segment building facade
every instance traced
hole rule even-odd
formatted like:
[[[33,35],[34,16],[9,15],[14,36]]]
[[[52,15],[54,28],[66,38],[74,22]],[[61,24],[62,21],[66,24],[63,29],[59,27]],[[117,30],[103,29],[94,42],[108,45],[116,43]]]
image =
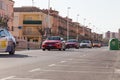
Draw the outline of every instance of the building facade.
[[[105,38],[109,40],[109,39],[116,38],[120,39],[119,34],[120,34],[118,30],[118,32],[113,32],[107,31],[105,34]]]
[[[40,31],[41,30],[42,30],[44,26],[45,28],[46,23],[45,25],[45,21],[42,20],[45,20],[45,17],[43,17],[47,15],[43,15],[43,14],[40,10],[39,8],[33,7],[20,7],[18,8],[14,8],[14,31],[13,35],[18,39],[22,39],[32,42],[37,42],[41,41],[41,36],[42,38]]]
[[[51,7],[50,10],[46,9],[42,9],[42,10],[38,8],[34,7],[20,7],[18,8],[14,8],[14,25],[12,31],[13,29],[13,35],[18,39],[22,39],[32,42],[40,42],[43,36],[44,37],[46,38],[49,35],[56,36],[60,36],[64,38],[66,41],[67,39],[67,32],[69,31],[69,39],[79,39],[77,40],[88,39],[93,40],[93,38],[98,39],[102,39],[101,35],[100,35],[96,33],[94,34],[92,33],[90,28],[80,25],[81,24],[77,22],[73,22],[72,19],[65,17],[60,16],[58,11],[54,10],[53,11]],[[67,28],[67,23],[68,21],[69,30]],[[43,35],[41,34],[41,30],[43,31]],[[49,15],[48,13],[49,10]],[[50,32],[49,30],[50,28]]]
[[[4,26],[5,27],[10,29],[8,30],[11,30],[13,26],[13,20],[14,14],[13,10],[14,2],[13,0],[0,0],[0,26]],[[7,23],[7,24],[6,25],[6,23]]]

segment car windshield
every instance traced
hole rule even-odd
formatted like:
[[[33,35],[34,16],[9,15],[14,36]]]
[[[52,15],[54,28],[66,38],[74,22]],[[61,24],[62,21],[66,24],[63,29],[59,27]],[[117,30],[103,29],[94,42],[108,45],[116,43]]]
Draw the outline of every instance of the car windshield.
[[[69,40],[66,42],[77,42],[77,40],[73,39]]]
[[[93,41],[93,43],[101,43],[98,41]]]
[[[90,43],[90,41],[88,40],[85,40],[81,41],[81,43]]]
[[[48,40],[61,40],[60,37],[48,37],[47,41]]]

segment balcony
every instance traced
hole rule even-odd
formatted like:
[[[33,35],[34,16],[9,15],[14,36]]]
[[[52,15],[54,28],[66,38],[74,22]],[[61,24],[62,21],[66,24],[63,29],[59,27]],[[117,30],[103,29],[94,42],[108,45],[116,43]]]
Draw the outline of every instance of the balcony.
[[[36,31],[23,31],[23,35],[30,36],[40,36],[40,33]]]
[[[38,20],[23,20],[23,24],[42,24],[42,21]]]

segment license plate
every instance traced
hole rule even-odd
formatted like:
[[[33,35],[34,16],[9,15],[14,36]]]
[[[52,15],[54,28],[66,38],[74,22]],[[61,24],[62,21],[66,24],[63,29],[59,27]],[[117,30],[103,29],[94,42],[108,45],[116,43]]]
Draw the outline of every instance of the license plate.
[[[50,43],[48,46],[52,46]]]

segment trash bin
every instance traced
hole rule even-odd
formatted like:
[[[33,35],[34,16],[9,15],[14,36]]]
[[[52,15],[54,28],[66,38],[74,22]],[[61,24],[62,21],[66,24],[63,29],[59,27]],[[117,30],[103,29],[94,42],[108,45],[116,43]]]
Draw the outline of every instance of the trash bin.
[[[109,42],[110,51],[111,50],[119,50],[120,48],[120,41],[118,39],[114,38],[115,39],[111,39]]]

